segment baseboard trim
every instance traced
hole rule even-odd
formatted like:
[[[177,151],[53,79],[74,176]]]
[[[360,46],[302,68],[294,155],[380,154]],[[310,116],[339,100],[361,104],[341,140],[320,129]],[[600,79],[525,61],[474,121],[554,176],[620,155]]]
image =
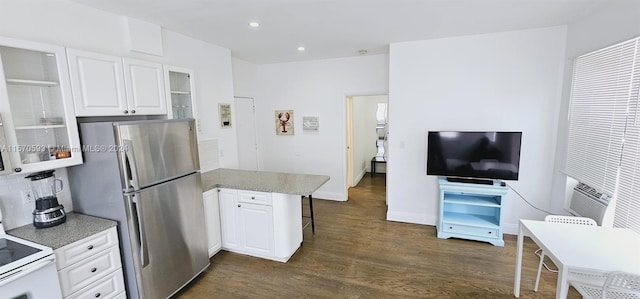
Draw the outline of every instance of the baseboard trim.
[[[359,172],[361,173],[357,175],[354,179],[353,186],[357,186],[362,179],[366,173],[366,171],[362,172]]]
[[[517,235],[518,233],[519,228],[519,224],[504,223],[503,226],[503,234]]]

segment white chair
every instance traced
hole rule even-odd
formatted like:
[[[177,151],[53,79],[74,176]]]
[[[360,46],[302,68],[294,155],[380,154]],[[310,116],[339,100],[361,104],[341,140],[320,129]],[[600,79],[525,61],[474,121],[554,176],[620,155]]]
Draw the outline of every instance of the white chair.
[[[597,285],[586,283],[582,281],[574,281],[570,280],[569,282],[584,298],[591,299],[640,299],[640,275],[636,275],[623,272],[611,272],[606,275],[606,279],[603,285]]]
[[[586,225],[597,226],[597,222],[591,218],[583,217],[572,216],[554,215],[547,215],[545,218],[545,222],[562,223],[572,224],[579,225]],[[535,284],[534,289],[537,293],[541,272],[542,266],[544,265],[546,269],[552,272],[557,272],[557,270],[553,270],[548,267],[544,262],[545,252],[539,248],[535,253],[539,254],[540,258],[538,270]]]

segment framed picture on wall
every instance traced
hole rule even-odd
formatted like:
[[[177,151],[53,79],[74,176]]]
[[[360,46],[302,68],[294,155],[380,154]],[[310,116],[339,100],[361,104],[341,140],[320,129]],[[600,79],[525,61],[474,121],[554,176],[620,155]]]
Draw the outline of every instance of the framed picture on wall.
[[[232,127],[231,118],[231,104],[229,103],[219,103],[218,105],[219,111],[220,127],[223,128],[230,128]]]
[[[293,114],[293,110],[275,110],[275,126],[277,135],[294,135]]]
[[[318,130],[319,124],[318,117],[316,116],[304,116],[303,119],[303,130]]]

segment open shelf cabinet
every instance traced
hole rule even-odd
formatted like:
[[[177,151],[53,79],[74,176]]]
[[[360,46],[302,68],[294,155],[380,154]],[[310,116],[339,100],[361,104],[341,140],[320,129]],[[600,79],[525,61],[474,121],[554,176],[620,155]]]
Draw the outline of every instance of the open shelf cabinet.
[[[8,38],[0,38],[0,113],[7,144],[3,149],[10,158],[13,172],[23,172],[27,173],[70,166],[82,163],[77,126],[73,108],[66,57],[64,48]]]
[[[178,67],[165,65],[164,67],[165,75],[165,86],[167,97],[168,117],[174,119],[196,118],[195,109],[194,84],[193,79],[193,70]]]
[[[446,178],[439,178],[440,193],[439,216],[437,227],[437,234],[438,238],[449,238],[453,237],[488,242],[496,246],[504,246],[502,234],[502,209],[503,197],[507,192],[507,187],[500,184],[500,182],[496,182],[492,185],[487,185],[452,182],[447,181]]]

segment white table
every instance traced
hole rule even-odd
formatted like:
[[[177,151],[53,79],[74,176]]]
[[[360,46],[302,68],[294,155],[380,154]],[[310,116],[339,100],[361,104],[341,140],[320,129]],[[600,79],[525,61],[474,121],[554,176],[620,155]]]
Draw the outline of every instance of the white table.
[[[530,220],[520,220],[517,249],[514,290],[515,297],[519,297],[521,276],[523,244],[524,236],[528,236],[539,246],[558,268],[558,277],[556,293],[556,298],[566,298],[569,287],[567,278],[570,270],[596,272],[623,271],[631,273],[640,274],[640,235],[629,229],[617,228],[608,228],[597,226],[586,226]]]

